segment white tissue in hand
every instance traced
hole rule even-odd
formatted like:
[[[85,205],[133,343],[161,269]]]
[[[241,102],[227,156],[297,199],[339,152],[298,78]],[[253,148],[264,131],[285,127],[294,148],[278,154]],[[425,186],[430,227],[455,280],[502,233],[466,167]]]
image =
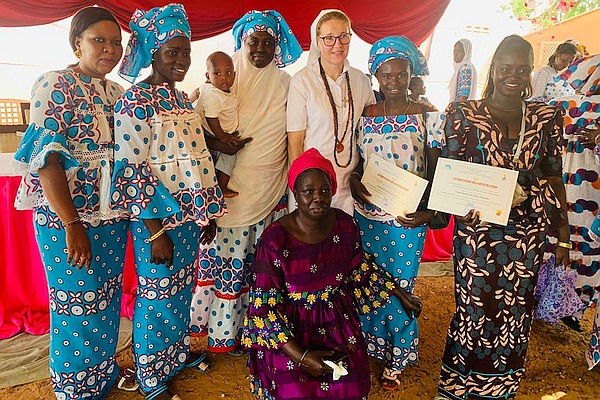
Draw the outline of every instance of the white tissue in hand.
[[[340,362],[336,364],[335,362],[327,360],[323,360],[324,363],[333,369],[333,380],[336,381],[342,376],[348,375],[348,371],[343,366],[341,360]]]

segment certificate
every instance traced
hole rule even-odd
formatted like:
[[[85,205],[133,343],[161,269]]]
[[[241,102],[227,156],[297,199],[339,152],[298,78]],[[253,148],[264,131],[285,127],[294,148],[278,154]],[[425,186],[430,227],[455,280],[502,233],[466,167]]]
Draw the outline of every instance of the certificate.
[[[428,204],[429,209],[435,210],[462,216],[466,215],[470,209],[480,211],[480,220],[502,225],[507,224],[518,175],[517,171],[451,159],[442,158],[438,160]]]
[[[369,199],[372,203],[393,216],[404,215],[416,211],[425,190],[428,184],[428,181],[397,166],[393,163],[385,160],[377,155],[372,155],[369,160],[361,181],[371,195]]]

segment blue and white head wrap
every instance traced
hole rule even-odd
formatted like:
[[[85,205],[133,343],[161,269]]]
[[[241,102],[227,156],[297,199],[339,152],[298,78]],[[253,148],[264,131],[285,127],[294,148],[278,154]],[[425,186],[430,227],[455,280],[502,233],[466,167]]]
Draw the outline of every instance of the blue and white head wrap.
[[[424,76],[429,74],[426,59],[419,49],[410,40],[403,36],[389,36],[379,40],[372,45],[369,55],[368,66],[370,72],[374,75],[381,65],[387,61],[393,59],[399,59],[408,60],[412,67],[412,75],[419,76]]]
[[[188,16],[182,4],[170,4],[162,7],[155,7],[148,11],[139,9],[134,12],[129,23],[131,34],[119,72],[119,75],[124,79],[132,83],[139,77],[141,69],[151,66],[153,55],[163,44],[175,37],[182,36],[191,40],[191,29],[188,20]]]
[[[275,43],[275,52],[274,59],[277,66],[282,67],[289,65],[296,61],[301,55],[303,51],[292,31],[280,13],[273,10],[268,10],[264,11],[251,11],[247,13],[235,23],[232,31],[235,41],[235,51],[239,51],[247,37],[254,32],[266,32],[273,36]]]

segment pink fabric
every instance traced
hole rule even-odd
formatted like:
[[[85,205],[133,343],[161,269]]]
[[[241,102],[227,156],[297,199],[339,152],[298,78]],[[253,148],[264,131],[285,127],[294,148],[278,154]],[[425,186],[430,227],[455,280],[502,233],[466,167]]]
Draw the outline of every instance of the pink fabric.
[[[49,333],[48,291],[45,273],[41,260],[35,236],[32,211],[16,211],[13,205],[15,197],[21,178],[17,176],[12,177],[0,176],[0,258],[1,262],[0,267],[0,339],[8,338],[22,331],[36,335]],[[132,246],[128,245],[124,277],[123,298],[121,306],[121,315],[131,319],[132,315],[137,281],[133,264]]]
[[[310,169],[319,169],[325,172],[329,178],[331,186],[331,194],[335,195],[337,187],[337,183],[335,171],[330,161],[323,157],[317,149],[311,148],[300,155],[297,159],[293,161],[288,172],[288,186],[291,191],[293,191],[297,177],[303,172]]]
[[[422,262],[443,261],[449,261],[452,257],[453,247],[454,217],[451,217],[448,227],[444,229],[434,230],[428,229],[425,241],[424,249],[422,257]]]
[[[0,297],[0,339],[10,337],[22,331],[38,335],[47,333],[49,329],[48,298],[48,290],[39,252],[35,238],[33,223],[32,211],[15,211],[13,204],[17,189],[22,177],[0,177],[0,230],[1,234],[0,247]]]

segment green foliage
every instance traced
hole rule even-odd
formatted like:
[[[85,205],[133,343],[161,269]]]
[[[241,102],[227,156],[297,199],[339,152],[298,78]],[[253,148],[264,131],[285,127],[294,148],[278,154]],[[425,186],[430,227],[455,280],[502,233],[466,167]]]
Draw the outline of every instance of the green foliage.
[[[600,7],[600,0],[579,0],[575,1],[555,0],[548,0],[554,4],[549,10],[535,18],[531,18],[533,10],[527,7],[529,1],[525,0],[510,0],[508,4],[501,6],[501,10],[511,12],[513,19],[524,20],[531,20],[536,28],[544,28],[555,24],[559,22],[576,16]],[[537,4],[541,4],[545,0],[537,0]],[[529,0],[532,2],[536,2],[536,0]]]

